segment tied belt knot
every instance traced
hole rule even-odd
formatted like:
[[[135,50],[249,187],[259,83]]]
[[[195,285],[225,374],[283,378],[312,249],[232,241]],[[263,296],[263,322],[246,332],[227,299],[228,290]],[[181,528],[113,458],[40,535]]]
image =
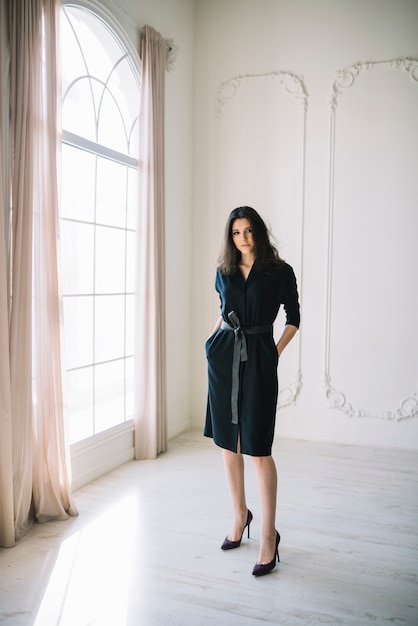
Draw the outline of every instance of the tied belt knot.
[[[246,334],[266,334],[272,332],[272,325],[268,325],[247,327],[241,327],[239,316],[233,311],[228,314],[229,323],[223,320],[221,326],[221,330],[233,331],[235,336],[234,341],[234,346],[232,368],[231,406],[232,424],[238,424],[238,409],[239,387],[239,381],[240,363],[248,360]]]

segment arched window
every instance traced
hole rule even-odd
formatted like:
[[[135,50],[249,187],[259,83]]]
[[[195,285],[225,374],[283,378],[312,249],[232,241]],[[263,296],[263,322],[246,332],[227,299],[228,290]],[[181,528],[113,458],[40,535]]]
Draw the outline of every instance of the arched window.
[[[138,121],[140,101],[140,88],[137,61],[120,35],[104,17],[86,5],[63,4],[61,11],[62,103],[62,129],[61,250],[62,258],[66,379],[70,443],[78,442],[133,418],[134,284],[135,223],[138,189]]]

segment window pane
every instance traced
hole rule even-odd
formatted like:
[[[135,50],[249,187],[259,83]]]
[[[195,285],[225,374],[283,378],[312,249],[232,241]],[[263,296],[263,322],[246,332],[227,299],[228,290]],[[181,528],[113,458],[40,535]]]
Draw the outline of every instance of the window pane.
[[[135,251],[136,237],[136,233],[128,231],[127,234],[127,244],[126,267],[126,293],[135,293],[135,260],[136,256]]]
[[[98,365],[95,368],[95,426],[96,432],[99,432],[123,422],[125,418],[125,381],[124,360]]]
[[[70,444],[93,435],[94,431],[93,406],[93,367],[90,367],[68,372],[66,380],[67,386],[67,391],[69,419],[69,432]]]
[[[105,227],[97,226],[96,231],[96,294],[103,294],[110,293],[117,294],[122,294],[125,290],[125,231]]]
[[[133,158],[138,158],[139,154],[139,122],[138,117],[132,126],[130,130],[129,137],[129,153]]]
[[[139,86],[136,81],[133,72],[131,63],[127,57],[118,64],[116,70],[110,76],[107,87],[117,103],[128,130],[132,128],[134,122],[138,119],[140,98]],[[129,92],[126,88],[127,83],[131,85]]]
[[[106,28],[102,21],[93,14],[81,8],[72,7],[65,10],[75,30],[90,74],[96,76],[105,84],[115,64],[115,61],[120,59],[125,54],[118,41],[109,29]]]
[[[139,185],[139,177],[138,170],[130,168],[128,168],[127,195],[127,228],[134,230],[136,229],[138,207]]]
[[[96,159],[95,155],[78,148],[64,144],[62,148],[62,186],[61,209],[61,217],[69,218],[92,222],[94,218],[95,174],[95,165]]]
[[[127,358],[125,363],[126,363],[125,371],[126,383],[126,392],[125,390],[126,398],[126,407],[125,418],[126,420],[134,418],[134,358]]]
[[[103,144],[117,151],[127,154],[129,153],[128,142],[128,132],[117,104],[109,92],[105,89],[100,106],[100,113],[98,125],[98,141]]]
[[[68,296],[63,298],[65,337],[65,357],[67,369],[93,364],[93,296],[77,297]]]
[[[124,327],[125,316],[124,307],[124,296],[101,296],[96,298],[95,313],[95,361],[100,362],[113,359],[124,357],[124,338],[125,334]]]
[[[129,295],[131,296],[126,296],[126,355],[134,355],[134,337],[135,303],[135,299],[134,295]]]
[[[63,62],[62,81],[62,92],[64,96],[70,84],[80,76],[86,75],[86,68],[78,41],[75,33],[71,25],[72,24],[64,8],[63,13],[63,18],[61,21],[61,43],[62,49],[65,53],[62,58]]]
[[[89,78],[82,77],[77,82],[72,85],[67,94],[63,104],[62,111],[63,129],[79,135],[92,141],[96,141],[96,116],[92,94],[92,85]]]
[[[93,293],[94,278],[94,226],[88,224],[84,224],[62,220],[61,225],[61,248],[63,284],[63,294],[89,294]]]
[[[97,198],[96,221],[102,224],[122,227],[126,226],[127,169],[127,167],[105,158],[97,158]]]

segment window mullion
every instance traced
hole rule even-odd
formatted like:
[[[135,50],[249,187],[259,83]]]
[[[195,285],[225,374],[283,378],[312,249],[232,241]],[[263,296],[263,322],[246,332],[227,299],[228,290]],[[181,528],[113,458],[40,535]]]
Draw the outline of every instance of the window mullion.
[[[138,160],[128,155],[119,152],[98,143],[90,140],[68,131],[64,130],[62,132],[62,142],[80,148],[92,153],[131,167],[138,168]]]

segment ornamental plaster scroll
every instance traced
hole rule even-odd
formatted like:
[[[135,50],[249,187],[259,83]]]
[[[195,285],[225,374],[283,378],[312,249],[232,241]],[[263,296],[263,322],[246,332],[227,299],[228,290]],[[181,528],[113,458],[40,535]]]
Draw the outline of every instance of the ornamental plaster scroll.
[[[240,86],[252,81],[278,81],[288,95],[294,98],[295,102],[300,108],[301,112],[300,119],[300,149],[299,172],[299,210],[298,263],[300,270],[300,276],[298,282],[300,296],[303,289],[303,228],[305,193],[306,127],[306,117],[308,102],[308,96],[302,77],[285,71],[274,71],[270,73],[239,75],[221,84],[218,91],[215,106],[216,117],[220,122],[224,105],[232,98],[237,95]],[[299,333],[295,339],[297,343],[297,362],[295,380],[279,391],[278,402],[278,409],[296,404],[297,397],[302,387],[301,352],[301,340]],[[217,194],[217,205],[219,208],[219,190],[220,184],[218,171],[216,184]],[[220,141],[218,137],[218,163],[220,163]],[[217,130],[219,135],[220,129],[220,123]]]
[[[417,416],[418,412],[418,397],[416,393],[402,400],[398,408],[394,410],[384,411],[372,411],[359,408],[355,408],[348,401],[345,394],[332,386],[329,372],[327,371],[325,375],[325,385],[326,395],[330,408],[337,409],[349,417],[362,417],[375,418],[392,421],[399,421]]]
[[[166,70],[170,72],[174,69],[175,63],[178,56],[179,50],[178,46],[173,39],[166,39]]]
[[[334,113],[338,103],[338,99],[345,89],[350,88],[354,83],[360,74],[367,71],[382,68],[387,68],[400,69],[406,72],[415,83],[418,83],[418,60],[409,58],[395,58],[397,59],[377,62],[361,62],[348,67],[341,70],[337,71],[337,77],[334,83],[331,99],[331,109]]]
[[[416,392],[401,400],[397,408],[385,411],[367,410],[353,406],[347,398],[347,394],[333,386],[330,368],[330,355],[331,351],[330,338],[331,315],[332,277],[333,245],[334,191],[335,139],[335,116],[339,98],[345,90],[351,87],[362,72],[383,68],[399,69],[405,72],[413,82],[418,84],[418,60],[409,58],[398,58],[390,60],[375,62],[361,62],[337,71],[330,102],[331,111],[330,132],[329,186],[328,239],[327,303],[326,326],[325,390],[325,394],[330,408],[338,410],[350,417],[363,417],[394,421],[399,421],[409,418],[418,417],[418,397]]]
[[[241,84],[254,80],[267,80],[278,81],[289,95],[293,96],[305,112],[307,111],[307,104],[308,96],[303,81],[303,77],[288,72],[280,71],[261,74],[257,74],[239,75],[221,84],[218,93],[215,106],[216,117],[220,118],[222,114],[224,103],[234,96]]]
[[[299,368],[297,374],[296,380],[283,389],[279,391],[278,400],[278,408],[281,408],[297,404],[296,403],[296,399],[302,386],[302,373],[300,367]]]

